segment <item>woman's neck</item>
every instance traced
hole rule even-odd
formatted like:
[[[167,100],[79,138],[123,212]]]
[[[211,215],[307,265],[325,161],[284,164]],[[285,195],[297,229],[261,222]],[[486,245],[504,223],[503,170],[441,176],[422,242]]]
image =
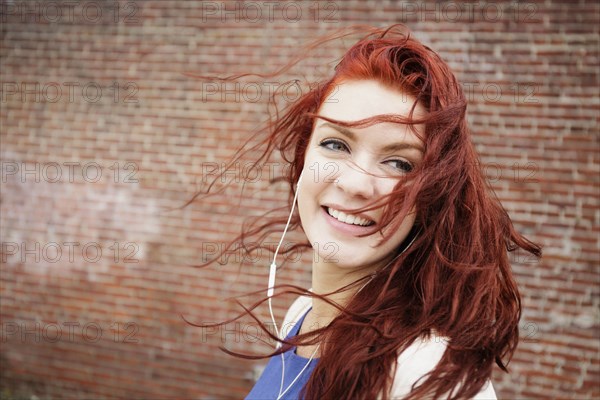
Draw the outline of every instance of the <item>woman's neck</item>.
[[[333,292],[362,278],[373,273],[376,268],[350,269],[341,268],[336,264],[328,263],[322,262],[313,262],[312,283],[312,292],[321,295]],[[336,307],[314,296],[312,302],[312,309],[310,312],[310,320],[315,326],[311,331],[317,328],[321,328],[329,324],[340,312]],[[338,293],[330,294],[327,298],[342,307],[346,306],[352,297],[364,284],[355,286]],[[363,282],[367,283],[368,279]]]

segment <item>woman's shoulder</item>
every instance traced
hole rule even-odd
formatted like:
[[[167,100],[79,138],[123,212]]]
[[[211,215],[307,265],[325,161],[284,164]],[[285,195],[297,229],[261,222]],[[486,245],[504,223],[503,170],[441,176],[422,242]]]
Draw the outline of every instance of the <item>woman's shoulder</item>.
[[[285,338],[288,334],[307,311],[311,308],[312,304],[312,298],[309,296],[299,296],[291,305],[286,313],[281,327],[280,336],[281,338]]]
[[[433,333],[428,337],[422,337],[418,338],[402,352],[398,356],[392,389],[393,398],[401,398],[405,396],[410,392],[413,385],[421,378],[435,368],[435,367],[441,359],[447,347],[448,339]]]
[[[416,372],[423,371],[427,372],[435,367],[442,357],[448,345],[448,338],[432,332],[428,337],[422,336],[418,338],[399,355],[397,364],[399,369],[409,369]]]
[[[449,339],[433,332],[428,336],[424,336],[417,339],[398,356],[392,389],[392,399],[403,398],[411,391],[412,386],[428,373],[433,370],[442,358],[447,348]],[[490,380],[482,389],[473,399],[478,400],[494,400],[497,398]]]

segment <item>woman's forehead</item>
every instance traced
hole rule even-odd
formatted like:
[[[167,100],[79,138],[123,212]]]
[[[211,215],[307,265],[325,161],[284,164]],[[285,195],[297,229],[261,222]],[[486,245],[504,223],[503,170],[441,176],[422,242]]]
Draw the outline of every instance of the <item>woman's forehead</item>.
[[[405,91],[390,88],[375,80],[358,80],[337,83],[319,109],[319,114],[334,119],[344,121],[354,121],[384,114],[395,114],[407,117],[416,100],[414,96]],[[414,118],[426,116],[426,110],[422,104],[418,103],[413,113]]]
[[[396,115],[408,118],[411,109],[416,101],[415,97],[405,92],[389,88],[374,80],[360,80],[344,82],[335,87],[319,110],[318,115],[323,117],[342,122],[352,122],[383,115]],[[349,131],[362,132],[359,136],[366,134],[374,140],[389,141],[399,140],[411,142],[416,146],[424,148],[423,140],[425,128],[423,124],[413,125],[411,129],[408,125],[384,121],[362,128],[354,127],[347,128]],[[314,122],[314,129],[341,130],[341,127],[334,127],[335,123],[330,123],[321,118],[316,118]],[[422,104],[418,103],[413,113],[412,118],[420,118],[426,116],[426,112]]]

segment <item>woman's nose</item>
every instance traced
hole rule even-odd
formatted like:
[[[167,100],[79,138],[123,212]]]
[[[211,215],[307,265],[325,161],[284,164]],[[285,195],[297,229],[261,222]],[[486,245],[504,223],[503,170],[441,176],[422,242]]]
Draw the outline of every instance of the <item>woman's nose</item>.
[[[376,177],[367,170],[354,163],[349,162],[339,163],[339,172],[334,180],[334,184],[350,196],[359,196],[367,199],[371,198],[376,194],[375,181]]]

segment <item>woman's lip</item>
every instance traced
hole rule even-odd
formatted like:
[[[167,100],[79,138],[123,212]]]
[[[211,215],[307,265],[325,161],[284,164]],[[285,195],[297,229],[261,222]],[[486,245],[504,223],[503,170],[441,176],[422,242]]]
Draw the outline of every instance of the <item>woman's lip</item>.
[[[327,212],[327,207],[321,207],[325,218],[330,225],[337,230],[347,234],[355,236],[359,235],[372,233],[378,230],[375,224],[367,226],[354,225],[345,223],[338,220],[332,216]]]

